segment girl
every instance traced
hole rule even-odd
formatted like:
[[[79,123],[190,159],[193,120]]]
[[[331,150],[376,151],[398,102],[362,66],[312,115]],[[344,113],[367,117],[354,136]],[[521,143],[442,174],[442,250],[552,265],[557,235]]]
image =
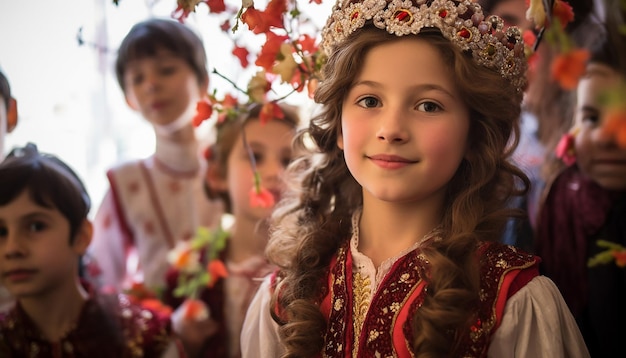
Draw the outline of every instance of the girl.
[[[125,296],[111,296],[97,295],[79,277],[79,260],[91,241],[92,226],[87,217],[90,207],[90,199],[83,184],[73,170],[56,157],[39,153],[35,145],[31,145],[13,150],[0,166],[0,281],[18,302],[9,312],[0,315],[0,357],[162,357],[178,357],[179,352],[170,334],[169,321],[150,310],[131,304]]]
[[[166,254],[178,242],[191,237],[199,226],[210,227],[216,225],[222,209],[203,195],[204,169],[192,123],[198,101],[207,93],[209,81],[206,65],[206,53],[200,38],[189,28],[173,20],[152,19],[135,24],[121,43],[115,67],[118,81],[129,106],[140,113],[154,128],[156,137],[156,149],[154,155],[146,159],[127,162],[107,171],[110,187],[96,215],[94,239],[90,252],[96,263],[86,271],[102,273],[95,278],[100,285],[118,290],[127,289],[136,281],[152,289],[163,288],[167,269]]]
[[[626,270],[614,263],[591,267],[586,266],[589,258],[604,250],[595,243],[600,239],[626,246],[626,227],[623,222],[626,211],[626,148],[618,144],[617,138],[606,131],[611,115],[605,99],[607,91],[624,91],[626,87],[626,51],[623,45],[626,38],[619,30],[624,23],[624,11],[620,11],[618,1],[607,1],[607,38],[593,50],[584,76],[578,84],[572,134],[576,133],[569,149],[575,153],[575,163],[560,171],[550,186],[539,217],[536,240],[537,252],[543,257],[542,268],[547,276],[554,280],[577,321],[592,356],[603,357],[626,356],[623,339],[626,335],[626,328],[623,323],[626,319]],[[622,92],[622,109],[624,99]]]
[[[296,190],[277,207],[267,254],[281,269],[263,283],[249,309],[242,333],[243,357],[461,357],[588,356],[578,330],[552,281],[537,275],[538,258],[498,243],[507,215],[504,202],[516,192],[517,180],[527,187],[528,179],[510,161],[509,137],[517,135],[525,68],[520,30],[512,27],[504,31],[501,18],[483,16],[480,6],[470,2],[377,0],[358,2],[339,1],[322,33],[328,57],[323,79],[314,97],[324,107],[296,141],[312,155],[293,164]]]
[[[281,104],[283,118],[274,118],[265,123],[260,120],[262,105],[254,104],[233,118],[228,118],[217,125],[217,137],[215,143],[208,152],[207,192],[211,198],[222,200],[227,213],[232,214],[234,221],[230,229],[226,248],[220,255],[227,268],[228,276],[203,292],[202,298],[209,308],[211,320],[220,327],[216,330],[206,322],[197,323],[189,322],[181,328],[179,333],[190,356],[215,357],[241,357],[239,337],[247,308],[263,278],[275,268],[266,261],[264,251],[268,237],[266,221],[272,211],[272,207],[252,207],[250,201],[250,193],[254,180],[249,155],[253,155],[263,187],[271,192],[275,201],[279,200],[284,187],[282,178],[284,169],[292,159],[291,143],[300,119],[292,108]],[[170,290],[177,283],[177,274],[172,272],[168,279]],[[170,295],[165,301],[176,308],[181,302]],[[208,337],[212,331],[217,333]],[[175,328],[180,326],[175,321]]]

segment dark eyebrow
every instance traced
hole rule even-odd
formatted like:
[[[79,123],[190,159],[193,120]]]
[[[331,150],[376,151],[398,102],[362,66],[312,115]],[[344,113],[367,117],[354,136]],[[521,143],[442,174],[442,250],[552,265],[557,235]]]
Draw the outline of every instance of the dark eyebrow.
[[[421,84],[410,87],[410,90],[429,91],[433,90],[435,91],[439,91],[443,93],[452,98],[456,98],[452,93],[445,88],[439,85],[435,84]],[[382,85],[378,82],[366,80],[362,80],[355,83],[352,87],[361,86],[365,86],[382,89]]]

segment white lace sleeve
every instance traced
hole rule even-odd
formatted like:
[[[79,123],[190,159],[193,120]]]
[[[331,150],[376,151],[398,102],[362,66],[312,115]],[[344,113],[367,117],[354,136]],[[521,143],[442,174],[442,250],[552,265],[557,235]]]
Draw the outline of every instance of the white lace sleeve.
[[[488,357],[556,357],[585,358],[590,356],[578,327],[574,319],[556,286],[550,279],[544,276],[537,276],[510,298],[506,304],[501,324],[493,336],[488,353]]]
[[[273,358],[280,357],[283,351],[278,334],[278,325],[271,317],[270,312],[271,290],[270,291],[271,275],[267,275],[248,308],[244,322],[241,335],[241,349],[243,358]]]

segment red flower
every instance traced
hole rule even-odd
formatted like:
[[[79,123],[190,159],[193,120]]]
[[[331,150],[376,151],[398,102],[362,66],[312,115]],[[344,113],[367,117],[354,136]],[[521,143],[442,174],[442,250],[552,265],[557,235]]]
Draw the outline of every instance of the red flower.
[[[318,46],[316,44],[316,40],[315,38],[308,35],[309,34],[305,34],[299,37],[298,43],[301,49],[304,53],[308,53],[312,54],[316,52],[318,50]]]
[[[269,190],[260,187],[258,191],[256,187],[253,187],[250,192],[250,207],[256,207],[269,208],[275,205],[275,200],[273,194]]]
[[[555,152],[556,156],[564,162],[568,166],[573,164],[576,162],[575,149],[575,139],[574,135],[570,133],[565,133],[561,138],[559,142],[556,147]]]
[[[249,51],[244,47],[235,46],[235,47],[232,52],[233,55],[238,58],[243,68],[247,68],[249,64],[249,62],[247,58],[249,54]]]
[[[210,261],[207,265],[207,271],[209,274],[209,280],[207,284],[208,288],[212,288],[219,279],[229,276],[227,270],[222,260],[216,259]]]
[[[281,36],[270,31],[266,33],[267,39],[264,45],[263,45],[255,63],[258,66],[262,67],[267,71],[271,71],[275,61],[278,56],[282,44],[290,38],[287,35]]]
[[[159,300],[155,298],[151,298],[149,299],[145,299],[140,302],[140,306],[152,310],[160,316],[164,318],[169,318],[172,313],[172,308],[164,304]]]
[[[553,7],[553,16],[558,19],[560,24],[563,29],[565,28],[567,24],[574,20],[574,12],[571,6],[567,2],[559,0],[555,0]]]
[[[261,124],[265,124],[269,121],[273,119],[284,119],[284,114],[279,106],[274,102],[270,102],[265,104],[264,104],[259,114],[259,119]]]
[[[206,305],[203,301],[196,299],[188,299],[182,304],[185,306],[183,316],[185,319],[199,321],[203,320],[208,319],[209,315],[208,309]]]
[[[205,120],[211,117],[213,109],[213,108],[210,102],[206,100],[203,100],[197,103],[197,113],[194,117],[192,122],[195,127],[197,127]]]
[[[285,0],[271,0],[266,9],[262,12],[257,10],[253,7],[249,7],[242,13],[241,18],[242,22],[248,25],[249,29],[255,34],[268,33],[271,27],[284,28],[283,21],[283,15],[286,11],[287,5]]]
[[[220,13],[225,11],[226,10],[226,6],[225,5],[224,0],[206,0],[207,5],[209,6],[211,14],[212,13]]]
[[[551,67],[551,75],[554,80],[558,81],[562,88],[568,90],[572,90],[576,88],[579,80],[585,72],[587,61],[590,55],[589,51],[585,49],[575,49],[562,54],[553,60]]]

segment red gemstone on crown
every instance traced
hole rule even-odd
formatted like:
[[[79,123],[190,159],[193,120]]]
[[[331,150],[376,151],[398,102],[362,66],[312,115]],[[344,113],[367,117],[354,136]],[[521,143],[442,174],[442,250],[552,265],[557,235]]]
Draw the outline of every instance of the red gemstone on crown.
[[[471,32],[466,28],[462,28],[457,34],[461,37],[466,38],[464,39],[469,39],[471,36]]]
[[[443,9],[439,11],[438,15],[442,18],[443,18],[447,17],[448,13],[447,10]]]
[[[396,20],[400,21],[401,22],[409,22],[411,19],[411,15],[409,11],[404,9],[403,9],[396,11],[395,16]]]

